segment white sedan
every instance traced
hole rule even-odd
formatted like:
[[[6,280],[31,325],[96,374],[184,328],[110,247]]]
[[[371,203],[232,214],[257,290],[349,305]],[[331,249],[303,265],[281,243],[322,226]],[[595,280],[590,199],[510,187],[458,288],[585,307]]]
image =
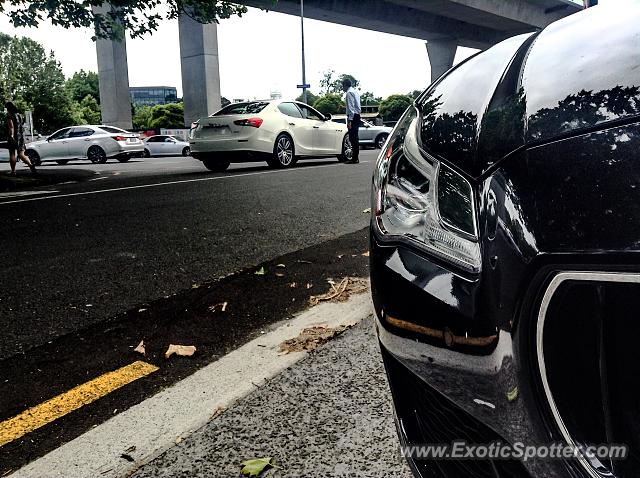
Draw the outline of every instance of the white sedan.
[[[114,158],[123,163],[134,157],[142,157],[144,149],[143,143],[136,134],[128,132],[119,128],[108,126],[84,125],[64,128],[45,139],[32,142],[26,145],[26,154],[36,166],[46,161],[54,161],[60,164],[65,164],[70,160],[89,160],[94,163],[106,163],[109,158]]]
[[[182,141],[172,136],[164,135],[158,135],[154,136],[150,136],[144,140],[144,157],[161,156],[190,156],[190,147],[188,142]]]
[[[351,160],[352,152],[346,125],[333,122],[330,115],[324,115],[307,105],[296,101],[273,100],[232,103],[211,116],[199,120],[193,124],[190,133],[191,156],[202,161],[207,168],[214,171],[225,171],[231,162],[240,162],[264,160],[272,167],[285,168],[293,166],[298,159],[304,158],[337,157],[341,161]]]

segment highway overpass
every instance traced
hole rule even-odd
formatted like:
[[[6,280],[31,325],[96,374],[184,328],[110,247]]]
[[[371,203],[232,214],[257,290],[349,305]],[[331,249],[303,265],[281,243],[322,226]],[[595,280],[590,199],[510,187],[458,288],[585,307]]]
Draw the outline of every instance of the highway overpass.
[[[457,46],[463,46],[484,49],[510,36],[542,28],[555,20],[579,11],[583,6],[570,0],[304,0],[305,17],[350,26],[425,40],[431,67],[432,81],[452,66]],[[185,124],[189,125],[193,120],[211,113],[220,107],[220,77],[218,57],[217,28],[215,24],[202,25],[185,16],[179,19],[183,95],[185,107]],[[131,129],[131,114],[127,66],[126,43],[107,40],[97,40],[97,49],[103,123]],[[238,3],[298,16],[300,12],[300,0],[280,0],[274,5],[273,0],[246,0]],[[107,4],[101,8],[110,8]]]

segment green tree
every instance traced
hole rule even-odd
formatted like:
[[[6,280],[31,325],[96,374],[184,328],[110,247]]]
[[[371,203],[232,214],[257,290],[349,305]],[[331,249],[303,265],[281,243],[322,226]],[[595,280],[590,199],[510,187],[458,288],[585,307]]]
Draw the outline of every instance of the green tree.
[[[383,98],[379,97],[375,97],[375,95],[371,92],[363,92],[360,97],[361,101],[361,105],[377,105],[381,103]]]
[[[66,83],[66,88],[72,100],[80,103],[89,95],[95,99],[99,105],[100,101],[99,84],[99,78],[97,73],[89,71],[79,70],[81,71],[75,73]]]
[[[102,1],[90,0],[58,0],[33,2],[24,0],[5,0],[0,3],[0,12],[8,16],[14,27],[36,27],[45,19],[65,28],[93,28],[97,38],[124,38],[125,29],[131,37],[136,38],[156,30],[163,19],[175,19],[182,15],[186,15],[201,23],[211,23],[237,15],[241,16],[247,12],[247,8],[227,0],[166,0],[123,0],[111,3],[118,7],[105,12],[94,12],[92,7],[101,5]]]
[[[420,90],[413,90],[412,92],[408,93],[407,97],[408,96],[415,100],[415,98],[416,100],[421,93],[422,95],[422,91]]]
[[[310,91],[307,91],[307,101],[306,103],[310,105],[314,105],[316,103],[315,102],[321,97],[314,94]],[[303,102],[304,102],[304,99],[302,94],[296,98],[296,101]]]
[[[11,98],[21,111],[29,110],[33,111],[34,129],[41,133],[49,133],[55,130],[73,123],[72,110],[73,105],[65,87],[65,79],[61,68],[52,53],[47,54],[40,44],[28,38],[9,37],[0,33],[0,65],[11,65],[11,68],[0,68],[0,98],[4,101]]]
[[[360,82],[356,78],[349,74],[341,74],[335,82],[334,81],[333,92],[340,94],[343,92],[342,85],[343,81],[347,79],[351,81],[353,88],[356,89],[360,86]]]
[[[323,96],[332,92],[332,89],[335,82],[334,76],[335,72],[334,70],[328,70],[322,73],[322,78],[320,81],[320,96]]]
[[[379,109],[380,115],[387,121],[397,121],[408,107],[412,104],[412,98],[406,95],[395,94],[390,96],[381,102]]]
[[[96,125],[101,124],[101,115],[100,106],[95,98],[90,95],[88,95],[79,102],[73,102],[72,113],[73,123],[77,125],[82,124],[91,124]]]
[[[133,129],[151,129],[152,110],[152,106],[143,106],[135,108],[135,112],[133,116]]]
[[[326,70],[323,74],[320,84],[321,90],[320,92],[321,96],[329,94],[337,94],[341,95],[343,91],[342,86],[343,80],[348,79],[352,81],[352,87],[357,88],[360,84],[359,80],[349,74],[342,74],[335,78],[335,70]]]
[[[313,107],[319,111],[324,114],[335,114],[339,112],[344,110],[345,106],[340,96],[333,94],[328,94],[319,98],[313,103]]]
[[[167,128],[184,128],[184,107],[183,103],[169,103],[171,104],[157,105],[152,108],[149,126],[154,129]]]

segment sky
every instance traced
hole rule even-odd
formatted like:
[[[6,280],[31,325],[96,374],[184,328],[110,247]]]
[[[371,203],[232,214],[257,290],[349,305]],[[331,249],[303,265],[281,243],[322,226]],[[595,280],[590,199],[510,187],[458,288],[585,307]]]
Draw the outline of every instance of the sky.
[[[317,94],[322,73],[327,70],[335,70],[336,74],[347,73],[360,80],[362,91],[371,91],[377,96],[385,97],[391,94],[425,89],[430,81],[430,69],[424,41],[313,20],[305,19],[305,43],[307,82],[311,84],[311,91]],[[269,98],[271,91],[279,90],[284,98],[295,98],[300,92],[295,85],[302,83],[301,60],[300,21],[299,17],[250,8],[243,17],[221,20],[218,29],[219,57],[222,95],[229,99]],[[130,86],[147,86],[164,85],[177,87],[179,97],[182,92],[177,21],[164,21],[153,35],[127,41],[129,76]],[[80,69],[97,71],[95,45],[88,30],[76,29],[67,30],[45,23],[34,29],[13,27],[5,16],[0,15],[0,32],[29,37],[44,45],[45,49],[53,51],[67,77]],[[473,54],[476,50],[458,47],[455,63]]]

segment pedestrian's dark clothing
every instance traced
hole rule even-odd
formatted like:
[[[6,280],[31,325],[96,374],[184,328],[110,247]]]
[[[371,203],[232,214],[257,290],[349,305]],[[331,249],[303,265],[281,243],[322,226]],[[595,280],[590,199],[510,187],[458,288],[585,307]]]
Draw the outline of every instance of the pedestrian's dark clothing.
[[[20,114],[16,113],[17,114],[9,114],[8,119],[8,123],[7,127],[8,131],[8,146],[10,154],[13,153],[23,151],[25,150],[24,129],[23,130],[24,120]],[[13,135],[10,131],[9,124],[12,124],[13,128]]]
[[[352,148],[352,161],[356,163],[359,159],[359,127],[361,123],[361,119],[359,114],[354,114],[353,118],[351,121],[351,127],[348,132],[349,137]]]

